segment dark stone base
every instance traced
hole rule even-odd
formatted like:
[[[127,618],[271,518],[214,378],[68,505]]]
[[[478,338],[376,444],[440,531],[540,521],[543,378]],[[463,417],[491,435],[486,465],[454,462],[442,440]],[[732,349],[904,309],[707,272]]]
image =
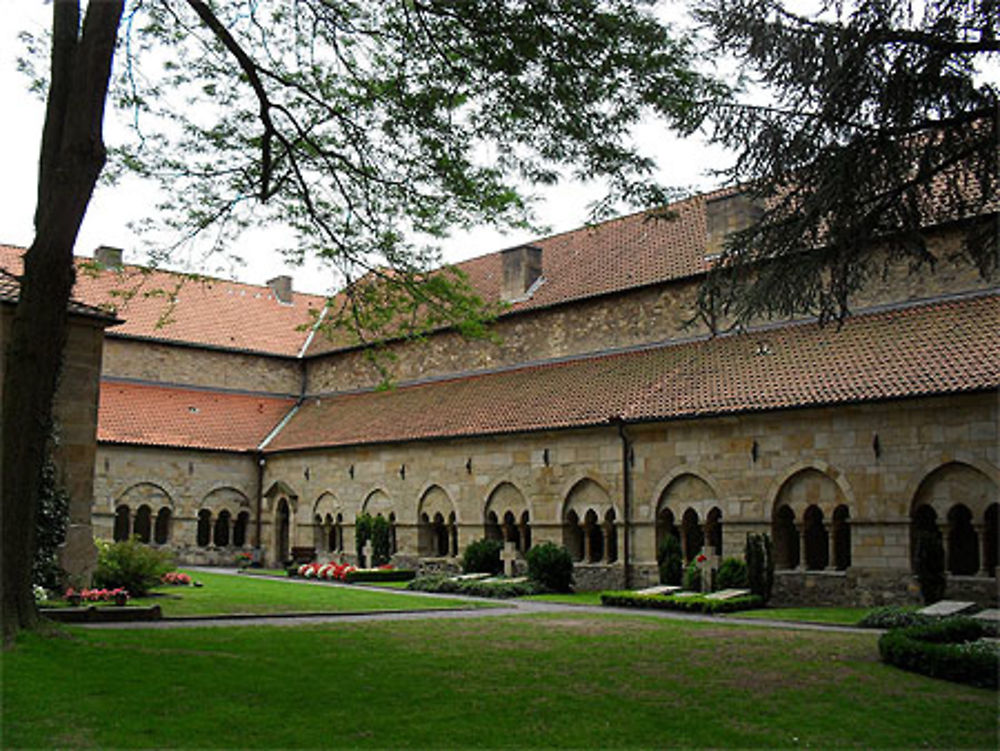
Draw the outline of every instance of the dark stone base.
[[[776,571],[771,602],[772,606],[852,606],[873,607],[889,605],[922,605],[917,578],[908,572],[899,572],[850,569],[845,572],[820,572]],[[997,607],[998,594],[997,579],[988,577],[949,577],[945,598],[971,601],[983,607]]]
[[[575,563],[573,571],[574,591],[618,590],[625,588],[624,569],[621,564],[593,564]]]
[[[161,620],[162,616],[160,605],[154,605],[147,607],[118,607],[114,606],[98,607],[94,606],[70,608],[39,608],[39,615],[54,621],[69,623],[128,622]]]

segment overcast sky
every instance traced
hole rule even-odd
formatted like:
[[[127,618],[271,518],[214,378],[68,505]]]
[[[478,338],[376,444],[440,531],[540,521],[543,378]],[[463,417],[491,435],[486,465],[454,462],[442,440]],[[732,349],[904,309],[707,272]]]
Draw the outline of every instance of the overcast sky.
[[[0,0],[0,102],[4,103],[2,126],[4,150],[4,178],[0,183],[0,243],[27,246],[33,237],[32,217],[35,206],[38,149],[45,105],[27,90],[28,79],[16,70],[16,58],[23,48],[17,36],[21,30],[38,31],[51,25],[51,6],[41,0]],[[124,248],[126,262],[141,262],[139,243],[126,225],[129,220],[144,216],[155,199],[155,193],[135,178],[113,187],[99,187],[91,202],[77,242],[77,255],[90,255],[99,244]],[[656,157],[661,169],[660,180],[669,185],[708,190],[717,184],[706,170],[720,166],[725,155],[717,149],[707,147],[698,139],[679,140],[658,123],[647,123],[636,134],[646,153]],[[273,249],[291,236],[272,227],[247,233],[239,242],[248,263],[245,267],[188,268],[259,284],[281,273],[292,274],[296,290],[318,293],[331,292],[332,277],[318,268],[288,268]],[[539,220],[556,233],[581,226],[587,218],[587,204],[603,196],[602,186],[570,183],[540,191]],[[445,260],[453,262],[512,246],[536,237],[533,233],[511,233],[504,235],[486,226],[469,233],[457,234],[443,244]],[[109,143],[114,139],[116,112],[108,110],[105,136]],[[178,258],[178,268],[188,262]]]

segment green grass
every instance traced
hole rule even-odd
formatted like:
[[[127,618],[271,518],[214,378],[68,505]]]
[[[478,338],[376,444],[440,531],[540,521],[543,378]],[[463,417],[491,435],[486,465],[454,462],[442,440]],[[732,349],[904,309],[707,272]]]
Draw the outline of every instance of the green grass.
[[[220,614],[262,614],[292,612],[328,612],[414,610],[481,606],[455,599],[424,598],[395,592],[382,592],[364,588],[332,584],[310,584],[286,580],[275,580],[259,577],[188,571],[193,579],[204,584],[202,588],[167,586],[158,588],[152,597],[133,599],[133,605],[160,605],[164,616],[186,616]]]
[[[518,599],[529,601],[549,602],[561,604],[578,605],[592,605],[601,606],[600,591],[586,591],[566,594],[552,593],[526,596]]]
[[[733,613],[730,617],[744,618],[778,620],[801,622],[824,623],[843,625],[855,625],[873,609],[858,607],[789,607],[787,608],[766,608]]]
[[[4,656],[3,713],[4,747],[211,748],[523,748],[728,747],[813,748],[997,748],[996,693],[903,672],[878,662],[875,635],[805,632],[572,612],[558,615],[349,624],[290,628],[214,628],[135,631],[67,628],[58,636],[26,635]]]

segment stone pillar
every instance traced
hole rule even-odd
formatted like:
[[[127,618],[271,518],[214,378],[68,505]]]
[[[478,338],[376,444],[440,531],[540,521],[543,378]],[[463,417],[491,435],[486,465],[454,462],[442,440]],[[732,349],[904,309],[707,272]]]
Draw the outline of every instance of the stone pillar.
[[[831,571],[836,569],[836,555],[837,525],[831,522],[831,523],[826,530],[828,539],[828,561],[824,570]]]
[[[591,537],[590,533],[591,529],[591,525],[589,522],[582,525],[584,547],[583,552],[583,562],[591,562]]]
[[[945,573],[951,574],[950,546],[949,525],[945,523],[939,523],[937,526],[941,537],[944,556],[944,563]]]
[[[983,576],[991,576],[991,572],[987,569],[986,562],[987,554],[986,533],[987,529],[985,524],[974,524],[973,527],[977,536],[979,552],[979,568],[978,575]]]
[[[795,524],[799,535],[799,543],[800,547],[799,552],[799,562],[796,570],[803,571],[807,570],[807,559],[806,555],[807,543],[807,527],[805,521]]]
[[[603,540],[603,549],[601,562],[605,563],[609,562],[610,541],[611,537],[614,533],[614,528],[608,524],[602,524],[601,529]]]

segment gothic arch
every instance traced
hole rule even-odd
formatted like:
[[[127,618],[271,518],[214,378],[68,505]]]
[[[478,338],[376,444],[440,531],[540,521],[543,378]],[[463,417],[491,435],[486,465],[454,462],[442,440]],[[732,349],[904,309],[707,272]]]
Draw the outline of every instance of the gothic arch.
[[[535,519],[535,512],[530,498],[521,489],[517,483],[510,479],[505,478],[497,481],[491,486],[485,495],[483,503],[484,513],[491,510],[491,503],[493,503],[498,493],[505,493],[509,491],[500,490],[505,486],[509,486],[519,495],[531,519]]]
[[[146,481],[142,481],[129,486],[110,502],[110,510],[113,514],[115,509],[122,505],[128,506],[133,510],[144,504],[150,506],[154,511],[163,506],[167,506],[173,511],[176,506],[171,493],[159,484]]]
[[[530,526],[533,518],[527,499],[517,486],[508,481],[502,481],[493,488],[486,501],[483,513],[484,531],[487,538],[514,543],[517,549],[523,553],[531,547],[531,533]]]
[[[825,518],[832,518],[835,507],[845,505],[852,510],[857,508],[853,492],[841,473],[822,461],[797,463],[789,468],[773,483],[768,495],[772,517],[779,506],[786,505],[791,509],[797,519],[801,520],[807,508],[811,505],[815,505],[822,511]]]
[[[434,557],[454,556],[458,555],[457,542],[457,531],[458,519],[455,505],[448,493],[440,486],[432,484],[422,493],[417,509],[418,541],[418,554],[423,557],[427,556]]]
[[[451,497],[440,485],[430,484],[421,494],[417,509],[417,515],[418,521],[425,513],[429,518],[433,519],[436,513],[441,513],[444,519],[448,518],[450,514],[455,514],[455,519],[458,523],[457,509]]]
[[[563,502],[560,509],[559,522],[564,521],[571,510],[576,512],[580,519],[584,519],[588,510],[594,510],[598,518],[603,518],[608,509],[614,509],[617,517],[622,515],[612,499],[606,484],[589,474],[578,478],[567,486],[563,496]]]
[[[289,485],[282,480],[275,480],[263,494],[265,505],[264,511],[271,513],[276,510],[278,500],[283,498],[288,502],[289,510],[293,517],[298,513],[298,502],[299,496]]]
[[[912,509],[912,501],[928,477],[937,470],[950,464],[968,465],[972,469],[977,470],[991,480],[995,487],[1000,487],[1000,469],[989,462],[961,452],[951,454],[944,454],[926,462],[915,472],[911,476],[903,497],[910,500]]]
[[[669,487],[678,479],[687,475],[693,476],[707,485],[711,493],[711,497],[717,499],[721,497],[718,490],[720,486],[718,482],[709,470],[697,464],[685,464],[674,468],[662,477],[655,486],[651,499],[655,508],[659,508],[660,503]]]
[[[211,490],[202,498],[199,508],[208,508],[213,512],[213,516],[217,516],[223,510],[227,511],[234,520],[241,510],[249,510],[251,506],[249,498],[240,490],[230,486],[220,486]]]
[[[923,476],[911,496],[911,515],[919,505],[928,505],[934,509],[939,519],[945,518],[952,506],[960,503],[967,506],[975,519],[981,519],[989,505],[998,501],[998,483],[986,472],[964,461],[950,461],[934,465],[932,469]]]
[[[343,506],[338,497],[331,491],[325,489],[316,499],[313,505],[312,512],[313,516],[319,515],[322,519],[329,513],[333,518],[338,513],[343,513]]]
[[[662,483],[662,489],[655,497],[655,505],[657,517],[665,509],[669,509],[678,521],[687,509],[692,508],[697,512],[700,518],[705,519],[712,508],[719,505],[719,496],[715,486],[698,473],[686,470],[672,472],[669,480]]]
[[[360,509],[360,514],[369,514],[373,517],[381,513],[386,518],[395,511],[392,499],[384,489],[377,487],[372,490],[365,496]]]

